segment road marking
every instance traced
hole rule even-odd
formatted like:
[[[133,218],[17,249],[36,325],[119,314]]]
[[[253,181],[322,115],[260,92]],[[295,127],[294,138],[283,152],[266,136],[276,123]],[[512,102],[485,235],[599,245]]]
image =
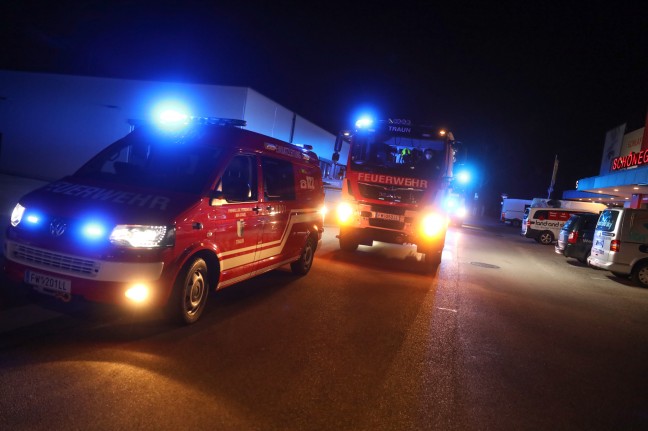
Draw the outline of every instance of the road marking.
[[[452,312],[457,313],[457,310],[453,309],[446,308],[440,307],[436,307],[437,309],[442,310],[448,311]]]
[[[34,305],[26,305],[18,307],[7,309],[0,312],[0,334],[13,331],[20,328],[40,323],[60,317],[62,314],[54,311],[45,309]]]

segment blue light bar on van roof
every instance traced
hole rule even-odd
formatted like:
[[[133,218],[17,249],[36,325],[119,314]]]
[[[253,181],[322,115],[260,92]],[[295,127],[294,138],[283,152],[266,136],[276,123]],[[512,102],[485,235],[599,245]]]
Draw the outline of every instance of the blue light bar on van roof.
[[[180,116],[178,116],[179,127],[167,127],[168,123],[157,121],[155,124],[166,130],[179,130],[185,127],[193,125],[213,125],[237,127],[244,127],[248,124],[245,120],[214,117],[200,117],[192,116],[184,118]],[[139,127],[146,124],[150,124],[150,122],[136,119],[129,119],[128,123],[135,128]],[[172,118],[171,113],[167,114],[167,118]]]

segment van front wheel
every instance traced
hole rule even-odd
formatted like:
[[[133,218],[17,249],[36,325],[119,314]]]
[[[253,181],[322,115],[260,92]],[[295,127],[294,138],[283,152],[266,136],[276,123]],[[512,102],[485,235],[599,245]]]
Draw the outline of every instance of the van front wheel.
[[[634,283],[643,287],[648,287],[648,262],[644,261],[639,263],[634,269],[631,276],[631,279]]]
[[[209,290],[209,283],[208,268],[205,262],[202,258],[196,258],[185,266],[183,270],[177,278],[175,282],[173,291],[168,306],[168,313],[170,318],[184,324],[191,324],[196,322],[200,317],[205,307]]]

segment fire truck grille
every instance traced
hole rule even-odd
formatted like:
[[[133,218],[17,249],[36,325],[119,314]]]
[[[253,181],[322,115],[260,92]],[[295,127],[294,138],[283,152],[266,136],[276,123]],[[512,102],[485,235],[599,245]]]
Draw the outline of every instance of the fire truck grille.
[[[395,202],[409,204],[417,204],[423,199],[424,190],[400,188],[363,183],[358,183],[361,196],[365,198],[380,200],[387,202]]]
[[[99,267],[93,260],[83,259],[73,257],[50,252],[43,250],[21,245],[18,245],[13,251],[12,255],[17,260],[27,264],[32,264],[41,267],[50,268],[65,271],[71,273],[89,275],[93,276],[97,274]]]
[[[392,214],[401,215],[401,216],[405,214],[406,209],[402,207],[394,206],[372,205],[371,206],[371,211],[376,212]]]

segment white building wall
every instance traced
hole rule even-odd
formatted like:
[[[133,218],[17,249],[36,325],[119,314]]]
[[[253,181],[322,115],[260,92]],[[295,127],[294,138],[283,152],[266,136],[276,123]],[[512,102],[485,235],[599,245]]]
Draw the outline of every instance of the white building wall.
[[[247,96],[245,108],[244,117],[247,122],[247,128],[266,135],[285,141],[289,141],[292,126],[293,112],[285,108],[257,92],[252,89],[247,89]]]
[[[16,175],[45,180],[53,180],[72,173],[98,151],[129,132],[128,119],[148,119],[156,103],[171,100],[183,100],[192,115],[242,119],[248,122],[248,129],[284,140],[290,139],[294,113],[249,88],[130,80],[4,71],[0,71],[0,173]],[[293,142],[313,145],[314,150],[324,158],[331,158],[335,136],[297,115]]]

